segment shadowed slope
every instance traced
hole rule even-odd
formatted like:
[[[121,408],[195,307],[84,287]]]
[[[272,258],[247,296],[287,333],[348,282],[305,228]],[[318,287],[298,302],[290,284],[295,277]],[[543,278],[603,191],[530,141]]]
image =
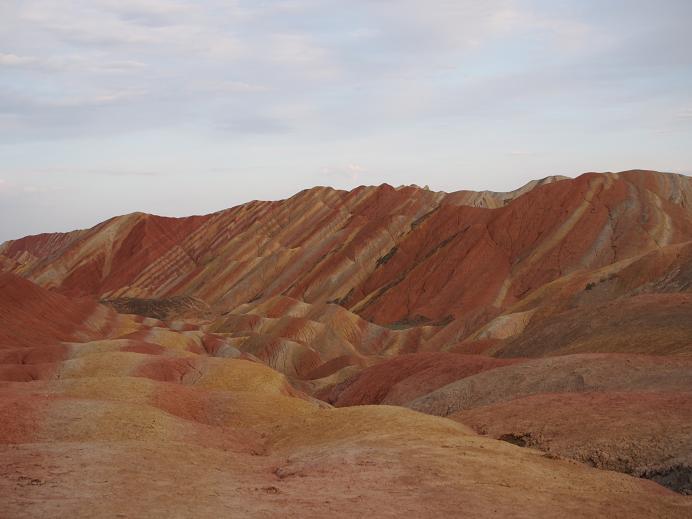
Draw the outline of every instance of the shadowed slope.
[[[448,353],[428,352],[399,356],[367,368],[320,396],[338,407],[357,405],[370,405],[375,404],[404,405],[408,402],[455,381],[489,369],[510,364],[517,361],[508,361],[473,355],[463,355]]]
[[[565,393],[589,391],[628,391],[651,390],[672,391],[676,390],[689,391],[692,387],[692,357],[677,357],[605,354],[579,354],[527,360],[519,363],[490,370],[456,381],[411,402],[410,407],[420,411],[441,416],[447,416],[458,411],[510,400],[524,396],[545,393]]]
[[[362,298],[355,294],[353,310],[376,322],[389,322],[420,316],[435,321],[451,314],[460,317],[486,309],[507,307],[542,285],[578,269],[593,269],[664,245],[688,240],[692,233],[692,218],[686,204],[690,187],[687,177],[667,177],[663,175],[625,173],[614,175],[587,174],[572,181],[559,182],[538,187],[504,207],[491,211],[468,207],[441,207],[407,235],[387,263],[363,283]]]
[[[489,353],[503,357],[556,355],[591,352],[616,352],[643,353],[664,355],[677,354],[692,355],[692,294],[646,294],[579,308],[554,315],[526,328],[520,335],[495,348],[490,348]]]
[[[89,298],[73,299],[46,290],[29,281],[10,273],[0,273],[0,349],[20,348],[39,345],[51,346],[60,341],[102,337],[110,333],[125,333],[137,329],[142,319],[134,316],[123,316],[96,303]]]
[[[577,352],[620,352],[662,354],[689,354],[692,344],[689,339],[692,335],[689,292],[692,287],[692,241],[665,247],[594,270],[580,270],[549,283],[532,292],[505,312],[467,336],[465,342],[454,344],[459,332],[451,325],[431,339],[425,347],[429,349],[450,349],[462,352],[475,352],[479,340],[488,342],[483,352],[503,356],[533,356]]]
[[[651,479],[682,493],[692,494],[692,396],[692,392],[609,392],[535,395],[455,413],[450,417],[472,426],[484,435],[505,440],[523,446],[537,448],[556,456],[571,458],[599,468],[613,470]]]

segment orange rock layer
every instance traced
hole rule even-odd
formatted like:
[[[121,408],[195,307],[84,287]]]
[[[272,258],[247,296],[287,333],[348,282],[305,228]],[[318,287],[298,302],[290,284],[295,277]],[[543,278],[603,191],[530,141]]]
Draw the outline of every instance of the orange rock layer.
[[[6,517],[200,517],[449,516],[506,517],[684,517],[692,515],[692,481],[692,182],[685,176],[633,171],[540,180],[511,193],[435,192],[415,187],[361,187],[349,192],[314,187],[284,201],[250,203],[206,216],[167,218],[138,213],[111,219],[87,230],[32,236],[0,245],[0,485],[0,507]]]

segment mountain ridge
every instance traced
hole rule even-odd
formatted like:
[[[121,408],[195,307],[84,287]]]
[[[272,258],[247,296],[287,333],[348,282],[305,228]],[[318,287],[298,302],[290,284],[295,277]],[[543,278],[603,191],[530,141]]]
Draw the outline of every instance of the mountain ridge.
[[[463,510],[481,518],[501,515],[593,517],[605,510],[627,517],[678,517],[690,514],[692,450],[689,403],[692,391],[692,179],[642,170],[533,181],[510,193],[460,191],[448,194],[414,186],[363,186],[347,192],[324,187],[305,190],[286,200],[248,203],[208,215],[174,218],[135,213],[107,220],[89,229],[28,237],[0,245],[0,409],[7,418],[0,425],[0,489],[11,515],[113,516],[113,510],[135,512],[147,509],[164,518],[183,509],[198,517],[217,517],[232,509],[251,516],[280,515],[289,508],[295,516],[402,515],[450,517]]]
[[[391,264],[398,264],[407,247],[423,248],[424,254],[406,258],[404,268],[438,270],[438,260],[457,252],[438,253],[440,248],[462,246],[460,253],[495,254],[510,277],[530,275],[530,263],[547,255],[564,234],[593,231],[570,228],[588,218],[587,207],[602,213],[590,219],[605,230],[589,239],[607,241],[607,227],[620,224],[621,215],[614,213],[597,192],[606,191],[617,207],[630,194],[622,190],[638,190],[639,212],[627,218],[641,217],[645,228],[649,220],[659,218],[647,231],[650,244],[636,244],[648,250],[681,239],[674,232],[686,234],[690,224],[687,202],[692,196],[688,177],[637,171],[614,174],[585,174],[570,181],[554,177],[516,189],[517,197],[491,208],[478,207],[478,193],[458,191],[448,194],[408,186],[398,190],[385,184],[375,187],[360,187],[349,192],[323,188],[305,190],[284,201],[252,202],[207,215],[173,218],[135,213],[107,220],[90,229],[61,234],[46,234],[5,242],[0,248],[3,267],[44,285],[72,295],[88,295],[101,298],[190,296],[227,309],[260,297],[283,294],[313,302],[337,301],[376,323],[387,324],[416,318],[416,312],[429,321],[445,320],[447,315],[420,305],[393,312],[395,305],[383,303],[389,314],[367,308],[374,299],[401,298],[398,277],[392,277]],[[525,243],[518,248],[497,233],[533,214],[538,234],[553,233],[551,240],[534,243],[532,253]],[[607,263],[601,256],[610,250],[629,257],[625,239],[620,251],[615,244],[595,243],[591,258],[580,258],[584,265],[566,264],[567,269]],[[555,229],[531,204],[557,208],[556,202],[540,202],[540,195],[562,197],[563,214],[553,211],[553,218],[564,225]],[[495,288],[495,297],[484,304],[500,307],[512,300],[512,281],[505,276],[504,285]],[[252,275],[284,275],[286,281],[267,287],[253,289]],[[234,269],[219,264],[218,257],[233,262]],[[290,267],[295,261],[304,263],[303,273]],[[528,260],[527,265],[511,266],[502,256],[513,262]],[[426,245],[429,233],[442,238]],[[564,274],[558,257],[556,277]],[[597,199],[574,203],[584,196]],[[138,258],[131,258],[134,249],[140,250]],[[592,181],[599,185],[592,189],[585,185]],[[332,258],[316,256],[315,249]],[[514,233],[527,235],[520,227]],[[667,212],[678,211],[672,219]]]

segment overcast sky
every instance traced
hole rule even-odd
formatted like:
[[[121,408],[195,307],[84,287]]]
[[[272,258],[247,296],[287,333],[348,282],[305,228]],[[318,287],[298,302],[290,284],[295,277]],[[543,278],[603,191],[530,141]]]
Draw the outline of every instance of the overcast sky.
[[[510,190],[529,180],[550,175],[639,168],[692,173],[692,5],[691,0],[497,0],[289,0],[285,1],[235,0],[0,0],[0,241],[33,233],[88,227],[108,217],[137,210],[167,215],[206,213],[253,199],[277,199],[317,184],[348,188],[363,184],[427,184],[435,190],[479,189]]]

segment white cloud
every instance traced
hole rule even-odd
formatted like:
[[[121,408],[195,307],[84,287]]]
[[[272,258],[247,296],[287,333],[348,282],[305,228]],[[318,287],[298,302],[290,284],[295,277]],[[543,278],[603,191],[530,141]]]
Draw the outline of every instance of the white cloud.
[[[258,57],[267,61],[271,64],[282,67],[286,73],[294,77],[300,77],[304,80],[314,80],[337,79],[343,71],[339,65],[337,57],[331,54],[329,50],[310,35],[290,33],[276,33],[269,36],[267,46],[261,50]]]
[[[320,170],[321,174],[331,178],[337,178],[343,180],[348,180],[354,182],[358,182],[367,171],[365,167],[355,163],[349,163],[342,165],[323,166]]]
[[[52,34],[61,42],[93,48],[116,46],[133,48],[141,52],[147,47],[161,47],[185,53],[203,50],[226,57],[237,55],[240,46],[237,40],[223,30],[228,19],[216,20],[203,10],[203,5],[194,2],[186,3],[151,0],[144,1],[76,0],[48,1],[40,0],[30,0],[24,3],[18,15],[19,22],[42,32]]]
[[[20,56],[13,54],[0,53],[0,66],[5,66],[9,67],[30,65],[36,62],[37,60],[36,58],[27,56]]]
[[[269,86],[241,81],[222,80],[220,81],[215,81],[201,82],[196,85],[195,88],[201,91],[208,92],[229,94],[252,93],[259,93],[268,92],[272,89]]]
[[[105,89],[85,89],[80,92],[63,91],[50,93],[36,92],[26,92],[7,90],[0,90],[0,120],[16,125],[21,122],[21,116],[45,118],[49,120],[55,115],[51,110],[59,109],[68,114],[70,109],[89,108],[117,104],[122,104],[147,95],[147,90],[139,88]]]
[[[99,106],[121,103],[132,99],[146,95],[147,91],[143,89],[133,89],[109,90],[104,90],[76,95],[46,96],[36,97],[31,100],[39,106],[61,108]]]
[[[147,66],[145,63],[133,60],[110,60],[103,56],[90,56],[68,55],[57,57],[52,57],[40,58],[32,56],[24,56],[20,57],[12,54],[0,54],[0,66],[21,66],[26,68],[39,69],[56,72],[77,72],[100,73],[123,73],[139,71]]]
[[[87,173],[91,173],[99,175],[105,175],[118,177],[125,176],[150,177],[160,176],[162,174],[159,172],[152,171],[130,170],[95,170]]]
[[[91,0],[91,4],[97,4],[110,11],[127,14],[137,13],[142,14],[170,15],[171,14],[188,14],[194,10],[194,3],[190,3],[167,0]]]
[[[13,197],[24,195],[30,195],[40,193],[49,193],[58,190],[55,187],[46,185],[47,186],[40,186],[36,184],[28,184],[9,182],[3,179],[0,179],[0,194],[4,194]]]
[[[534,152],[526,150],[512,150],[507,153],[508,156],[515,157],[525,157],[532,156],[536,155],[536,152]]]
[[[685,120],[692,119],[692,108],[688,109],[686,109],[681,111],[677,114],[677,118]]]
[[[68,56],[63,58],[51,58],[42,62],[45,67],[49,69],[68,71],[82,71],[92,73],[127,73],[140,71],[148,66],[144,62],[133,60],[115,60],[101,59],[92,57],[74,56]]]

